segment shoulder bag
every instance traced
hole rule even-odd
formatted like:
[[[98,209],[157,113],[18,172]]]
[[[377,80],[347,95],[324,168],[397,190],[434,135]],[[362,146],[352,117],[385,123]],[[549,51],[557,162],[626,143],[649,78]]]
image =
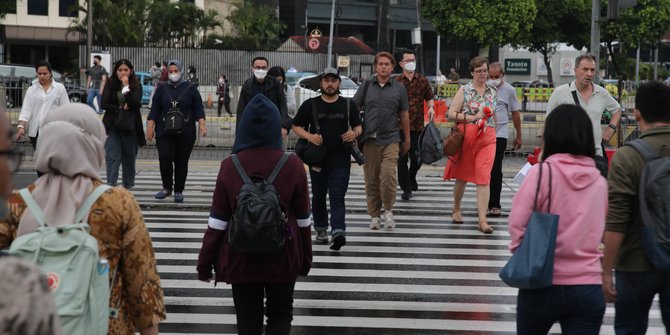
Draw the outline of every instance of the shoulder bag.
[[[540,169],[535,198],[533,211],[529,219],[522,242],[499,274],[500,278],[509,286],[524,289],[538,289],[552,286],[555,248],[559,216],[551,213],[551,195],[552,171],[549,162],[540,163]],[[542,167],[546,164],[549,169],[549,180],[548,209],[547,213],[538,212],[538,196],[542,179]]]
[[[125,95],[121,91],[117,91],[117,95],[119,106],[117,110],[117,114],[112,126],[112,129],[122,132],[129,132],[135,130],[135,122],[136,116],[134,111],[128,110],[124,110],[123,106],[125,103]]]
[[[322,163],[327,158],[327,150],[324,143],[318,146],[310,142],[303,138],[300,138],[297,142],[295,148],[295,152],[304,163],[310,166]],[[321,134],[317,113],[317,107],[315,100],[317,98],[312,98],[311,111],[316,134]]]

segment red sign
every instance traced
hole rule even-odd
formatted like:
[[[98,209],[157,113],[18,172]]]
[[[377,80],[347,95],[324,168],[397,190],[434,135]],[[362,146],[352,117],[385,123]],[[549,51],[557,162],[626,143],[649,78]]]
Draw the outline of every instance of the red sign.
[[[319,49],[320,43],[318,38],[310,38],[308,44],[309,48],[313,50]]]

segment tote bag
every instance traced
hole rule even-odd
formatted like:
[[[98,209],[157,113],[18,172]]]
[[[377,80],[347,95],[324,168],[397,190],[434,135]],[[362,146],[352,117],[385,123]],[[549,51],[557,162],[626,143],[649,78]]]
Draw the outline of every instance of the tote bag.
[[[551,193],[552,173],[550,164],[546,163],[549,169],[549,182],[548,213],[542,213],[538,211],[538,196],[542,178],[542,168],[545,163],[540,163],[540,174],[537,185],[533,212],[530,218],[521,244],[498,275],[508,286],[524,289],[538,289],[548,287],[552,285],[555,248],[559,216],[551,213]]]

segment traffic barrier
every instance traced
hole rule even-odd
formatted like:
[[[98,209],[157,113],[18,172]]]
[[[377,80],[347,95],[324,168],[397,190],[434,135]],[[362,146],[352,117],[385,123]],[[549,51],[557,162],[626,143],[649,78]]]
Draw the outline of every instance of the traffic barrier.
[[[447,114],[448,107],[445,100],[434,99],[435,108],[434,111],[435,113],[433,121],[436,123],[446,123],[447,121],[446,112]],[[428,112],[428,106],[424,100],[424,121],[429,122],[430,120]]]

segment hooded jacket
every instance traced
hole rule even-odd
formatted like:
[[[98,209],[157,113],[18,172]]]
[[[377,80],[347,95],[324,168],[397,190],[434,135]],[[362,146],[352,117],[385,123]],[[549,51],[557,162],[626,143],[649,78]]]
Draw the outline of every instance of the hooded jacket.
[[[602,284],[602,269],[600,261],[602,254],[599,248],[603,235],[607,210],[607,182],[599,173],[592,158],[567,154],[553,154],[545,161],[550,163],[552,172],[551,195],[551,206],[549,210],[549,170],[544,162],[538,200],[539,212],[549,212],[559,215],[558,231],[555,251],[553,285],[575,285]],[[509,249],[513,252],[518,248],[523,239],[527,224],[533,210],[535,193],[539,176],[539,164],[532,167],[512,202],[512,208],[509,218],[509,231],[511,238]]]
[[[225,159],[221,164],[215,187],[210,215],[197,265],[198,279],[205,281],[210,280],[214,269],[216,282],[223,281],[230,283],[286,282],[295,281],[299,275],[307,275],[311,267],[312,259],[309,195],[306,173],[302,161],[292,153],[273,184],[279,194],[281,207],[285,209],[288,219],[288,228],[289,236],[286,244],[279,253],[257,255],[233,252],[228,248],[228,227],[236,207],[236,198],[243,183],[230,158]],[[273,102],[263,95],[256,95],[247,105],[239,123],[239,130],[233,148],[248,176],[261,176],[267,179],[283,154],[281,134],[280,116]]]

